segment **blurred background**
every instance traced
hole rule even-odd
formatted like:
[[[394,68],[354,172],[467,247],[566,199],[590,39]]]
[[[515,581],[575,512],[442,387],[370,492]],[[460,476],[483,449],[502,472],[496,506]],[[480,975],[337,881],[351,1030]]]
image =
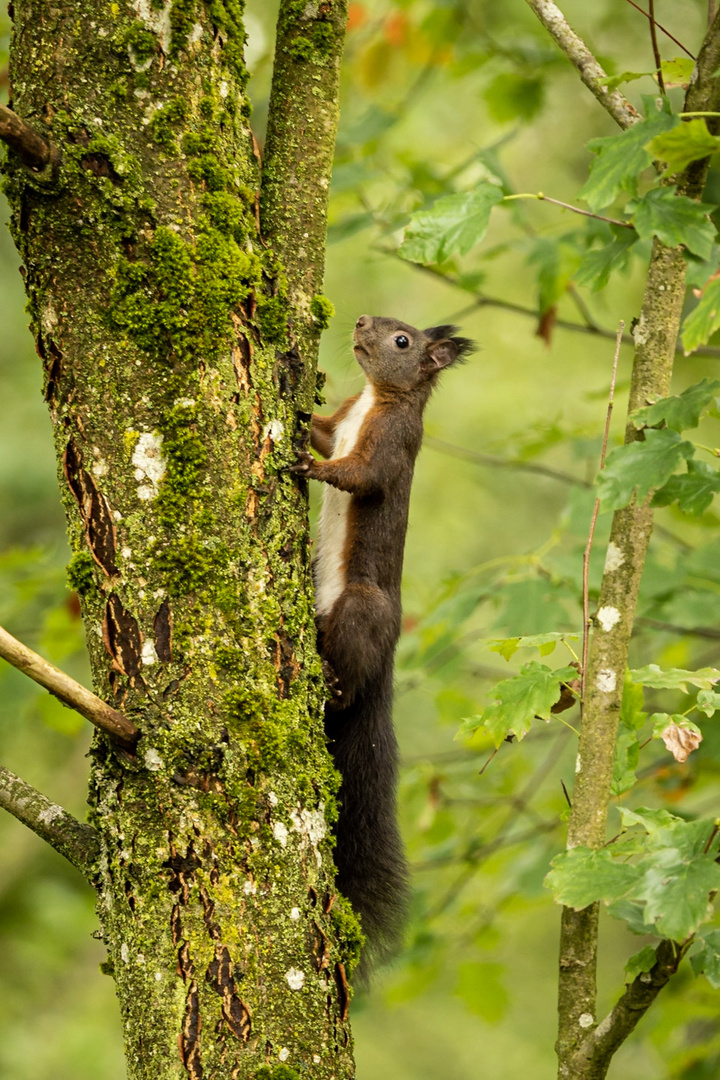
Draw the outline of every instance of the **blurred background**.
[[[647,248],[599,293],[573,282],[593,237],[580,218],[545,203],[518,201],[496,214],[480,249],[431,271],[410,265],[395,254],[410,212],[489,177],[514,192],[544,193],[576,205],[591,159],[587,139],[617,132],[521,0],[502,5],[485,0],[365,0],[351,3],[325,289],[337,310],[320,352],[328,411],[362,385],[349,345],[353,324],[361,312],[396,317],[418,327],[456,321],[480,346],[466,367],[448,372],[430,407],[413,492],[404,584],[405,629],[398,665],[396,717],[403,757],[402,818],[414,871],[415,904],[406,953],[353,1008],[359,1080],[548,1080],[555,1075],[555,984],[559,913],[542,884],[551,856],[563,847],[564,781],[571,788],[576,736],[559,722],[533,731],[521,744],[503,744],[494,757],[489,741],[455,739],[460,721],[479,709],[492,685],[518,668],[487,648],[488,638],[581,628],[581,572],[609,387],[615,329],[639,313]],[[125,1073],[113,983],[98,970],[105,951],[94,939],[93,893],[67,864],[8,815],[0,816],[0,1080],[122,1080]],[[66,547],[48,415],[40,394],[41,371],[27,327],[19,260],[6,229],[0,235],[0,624],[82,681],[89,680],[77,604],[65,584]],[[712,507],[699,520],[662,510],[643,587],[633,662],[683,667],[718,664],[719,520]],[[88,725],[0,661],[0,761],[83,818]],[[610,1068],[613,1080],[702,1079],[720,1076],[720,1026],[717,993],[683,969]],[[700,750],[684,765],[675,764],[656,742],[643,750],[632,800],[684,813],[716,816],[720,741],[710,721]],[[571,1],[562,9],[611,73],[654,69],[646,18],[622,0]],[[254,133],[262,143],[271,68],[276,2],[247,0]],[[602,928],[601,1012],[622,990],[624,962],[646,943],[607,917]],[[708,10],[700,1],[657,2],[656,17],[693,53],[699,47]],[[678,360],[676,390],[720,371],[720,351]],[[613,440],[621,439],[631,353],[622,348]],[[598,588],[608,524],[601,515],[595,544],[590,591]],[[648,73],[623,88],[635,103],[658,88]],[[647,711],[675,709],[671,694],[648,696]],[[668,37],[660,37],[664,59],[685,55]],[[720,202],[720,183],[714,173],[705,200]],[[8,19],[4,16],[1,67],[6,64]],[[709,427],[702,441],[719,441]]]

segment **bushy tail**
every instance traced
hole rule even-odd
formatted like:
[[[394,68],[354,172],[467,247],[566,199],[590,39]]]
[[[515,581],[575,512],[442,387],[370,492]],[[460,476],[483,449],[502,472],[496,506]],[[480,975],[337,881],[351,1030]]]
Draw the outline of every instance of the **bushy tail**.
[[[328,711],[325,719],[331,752],[342,779],[335,859],[338,869],[337,886],[360,917],[366,942],[358,974],[361,981],[366,981],[372,966],[389,958],[400,947],[409,901],[409,874],[397,821],[396,790],[398,751],[391,718],[392,696],[392,675],[392,671],[373,697],[358,696],[350,706],[339,711]]]

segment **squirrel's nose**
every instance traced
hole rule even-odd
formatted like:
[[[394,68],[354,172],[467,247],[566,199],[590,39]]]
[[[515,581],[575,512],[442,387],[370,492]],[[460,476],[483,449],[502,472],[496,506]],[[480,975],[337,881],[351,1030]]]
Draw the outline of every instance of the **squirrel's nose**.
[[[369,325],[372,321],[372,316],[362,315],[357,319],[356,328],[363,328]]]

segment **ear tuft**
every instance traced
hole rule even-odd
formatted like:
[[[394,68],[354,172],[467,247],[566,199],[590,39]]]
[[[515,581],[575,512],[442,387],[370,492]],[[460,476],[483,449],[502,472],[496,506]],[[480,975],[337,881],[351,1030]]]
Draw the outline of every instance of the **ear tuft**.
[[[453,363],[464,362],[477,347],[475,341],[455,334],[459,327],[449,324],[429,328],[424,331],[425,337],[429,339],[427,346],[428,364],[432,374],[436,373]]]

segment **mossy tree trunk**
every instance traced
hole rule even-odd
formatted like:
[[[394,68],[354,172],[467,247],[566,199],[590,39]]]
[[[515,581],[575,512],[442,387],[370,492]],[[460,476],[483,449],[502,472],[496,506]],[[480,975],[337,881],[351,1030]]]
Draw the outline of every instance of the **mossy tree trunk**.
[[[334,892],[330,831],[336,783],[322,736],[323,681],[315,651],[305,496],[287,471],[313,406],[315,351],[328,305],[319,297],[327,188],[337,114],[338,69],[346,14],[344,0],[281,4],[275,102],[290,84],[305,113],[296,119],[294,159],[268,146],[272,197],[264,199],[260,234],[261,169],[249,125],[241,0],[55,0],[15,0],[11,106],[53,148],[52,162],[36,173],[10,151],[5,169],[14,236],[24,263],[32,326],[43,367],[74,556],[69,571],[81,597],[96,692],[132,720],[141,735],[133,753],[98,734],[93,745],[90,802],[101,851],[92,871],[101,922],[121,1008],[130,1078],[353,1076],[346,977],[357,950],[357,924]],[[316,186],[292,184],[304,140],[316,138]],[[283,184],[292,188],[294,229],[305,214],[302,266],[281,213]]]

